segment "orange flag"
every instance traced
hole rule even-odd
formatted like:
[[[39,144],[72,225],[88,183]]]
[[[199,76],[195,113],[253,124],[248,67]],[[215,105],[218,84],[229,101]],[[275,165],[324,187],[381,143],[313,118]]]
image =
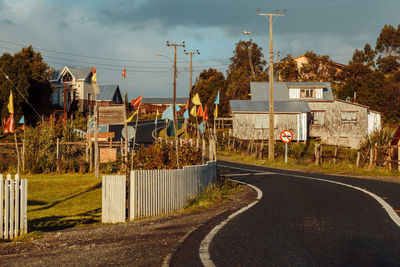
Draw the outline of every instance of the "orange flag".
[[[139,97],[138,97],[134,99],[131,101],[131,106],[133,107],[134,105],[137,109],[140,105],[142,100],[142,96],[141,96]]]
[[[209,119],[208,116],[207,110],[207,106],[205,106],[203,114],[203,121],[207,121]]]
[[[5,125],[4,124],[3,131],[6,133],[14,133],[15,130],[14,125],[14,115],[15,114],[11,113],[8,118]]]
[[[201,105],[200,105],[197,110],[197,117],[203,117],[203,109]]]
[[[122,73],[122,77],[125,78],[126,78],[126,69],[125,67]]]

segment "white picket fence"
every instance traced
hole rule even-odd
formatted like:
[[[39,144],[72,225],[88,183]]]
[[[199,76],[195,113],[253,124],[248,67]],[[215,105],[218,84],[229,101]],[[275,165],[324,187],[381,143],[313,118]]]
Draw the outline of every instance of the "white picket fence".
[[[131,171],[129,185],[128,198],[127,202],[129,206],[127,215],[130,220],[141,217],[165,214],[182,209],[189,198],[196,195],[210,184],[215,183],[217,175],[217,165],[216,161],[211,161],[206,164],[193,166],[187,166],[182,169],[174,170],[139,170]],[[126,208],[126,181],[125,176],[116,175],[110,176],[103,176],[103,183],[102,188],[103,192],[102,213],[102,221],[106,223],[124,222],[126,218],[125,214]]]
[[[19,179],[18,175],[16,175],[14,180],[11,179],[11,175],[7,175],[7,179],[3,181],[3,175],[0,174],[0,238],[11,239],[19,236],[28,232],[27,217],[27,179]]]

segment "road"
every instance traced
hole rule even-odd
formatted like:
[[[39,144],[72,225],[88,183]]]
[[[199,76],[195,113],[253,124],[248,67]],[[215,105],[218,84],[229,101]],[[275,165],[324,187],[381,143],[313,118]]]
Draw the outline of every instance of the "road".
[[[176,266],[192,265],[197,266],[202,265],[200,257],[212,259],[205,264],[214,264],[218,266],[338,266],[400,266],[400,219],[394,210],[400,210],[400,184],[345,177],[280,170],[228,162],[219,161],[220,169],[234,179],[240,180],[255,186],[261,190],[262,196],[258,203],[229,221],[214,235],[208,245],[204,239],[218,222],[211,226],[205,226],[189,237],[180,250],[184,250],[186,246],[191,247],[191,253],[184,255],[178,251],[171,265]],[[392,207],[392,219],[387,210],[383,208],[382,203],[386,203]],[[200,242],[203,246],[199,256]]]

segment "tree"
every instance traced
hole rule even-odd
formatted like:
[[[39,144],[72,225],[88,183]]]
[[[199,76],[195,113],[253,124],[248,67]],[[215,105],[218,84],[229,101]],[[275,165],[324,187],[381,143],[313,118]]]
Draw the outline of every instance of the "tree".
[[[350,63],[361,63],[365,64],[371,68],[375,68],[375,64],[374,60],[376,56],[377,52],[371,48],[371,45],[367,43],[364,48],[364,50],[358,50],[357,48],[353,54],[352,61],[351,59]]]
[[[300,76],[299,77],[299,72],[297,64],[293,57],[291,55],[287,55],[286,57],[282,59],[279,63],[277,63],[275,68],[274,68],[279,74],[279,78],[281,81],[290,82],[294,82],[299,80]]]
[[[227,95],[227,83],[223,73],[211,68],[207,70],[203,70],[200,74],[199,77],[196,81],[190,93],[190,99],[197,93],[199,94],[203,107],[203,109],[206,104],[208,113],[210,120],[213,120],[214,116],[214,110],[215,108],[214,101],[219,90],[220,96],[220,102],[218,110],[218,116],[227,116],[229,113],[229,99]]]
[[[8,116],[7,105],[11,89],[13,91],[14,101],[14,110],[16,119],[24,115],[27,122],[35,123],[39,118],[35,111],[33,111],[32,107],[27,103],[25,99],[42,115],[48,114],[49,109],[49,100],[52,92],[50,84],[48,80],[48,74],[49,67],[43,60],[42,56],[39,52],[35,52],[31,46],[22,49],[22,50],[13,55],[13,56],[7,53],[0,56],[0,67],[9,78],[18,90],[17,91],[2,73],[0,75],[0,97],[1,115],[3,118]]]
[[[250,81],[257,81],[266,80],[267,74],[265,68],[266,61],[263,59],[262,48],[260,47],[250,39],[249,41],[239,41],[236,45],[234,53],[234,56],[230,58],[231,62],[227,73],[228,89],[227,94],[230,98],[235,99],[247,99],[250,92]]]
[[[391,25],[385,25],[381,31],[376,43],[376,49],[379,54],[379,56],[376,63],[378,67],[378,69],[386,74],[390,74],[399,69],[400,65],[399,61],[400,55],[400,25],[399,23],[397,30]]]
[[[307,62],[301,66],[300,71],[300,77],[302,81],[326,82],[335,81],[337,77],[336,77],[338,73],[338,69],[334,62],[330,58],[329,56],[325,55],[318,55],[312,52],[307,51],[305,55]]]

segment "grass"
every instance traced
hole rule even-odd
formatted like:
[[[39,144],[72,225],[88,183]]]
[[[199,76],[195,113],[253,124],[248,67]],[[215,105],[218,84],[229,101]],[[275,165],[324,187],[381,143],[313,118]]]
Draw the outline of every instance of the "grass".
[[[266,166],[275,168],[297,170],[309,172],[320,172],[332,174],[343,174],[358,177],[363,177],[371,179],[400,183],[400,172],[396,170],[391,171],[386,168],[376,168],[371,170],[364,168],[356,168],[355,164],[345,163],[339,163],[335,165],[329,163],[325,163],[320,166],[316,166],[313,162],[306,162],[298,159],[288,158],[288,163],[285,163],[282,159],[278,158],[274,161],[270,161],[267,159],[259,159],[255,157],[228,150],[218,150],[218,159],[235,161],[245,163]]]
[[[227,201],[229,195],[242,190],[241,186],[237,183],[230,181],[226,178],[220,178],[215,185],[210,185],[205,188],[201,193],[194,197],[189,199],[186,203],[184,207],[184,211],[190,211],[208,208],[213,206],[221,202]]]
[[[28,180],[28,230],[34,235],[38,235],[38,232],[45,232],[63,229],[88,224],[101,223],[101,179],[95,179],[93,174],[47,174],[45,175],[31,175],[25,176]]]

